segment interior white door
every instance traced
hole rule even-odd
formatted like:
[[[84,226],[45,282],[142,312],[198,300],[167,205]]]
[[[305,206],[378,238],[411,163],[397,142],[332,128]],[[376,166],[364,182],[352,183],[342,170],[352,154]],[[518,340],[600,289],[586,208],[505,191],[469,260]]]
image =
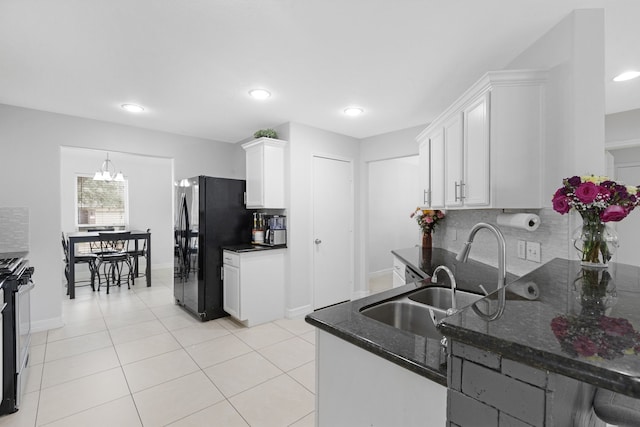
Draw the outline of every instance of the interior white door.
[[[314,156],[313,161],[313,269],[314,309],[316,309],[349,300],[353,282],[353,204],[352,167],[350,162],[322,157]]]
[[[637,249],[637,242],[640,241],[640,213],[637,209],[633,211],[624,219],[618,223],[616,228],[619,240],[619,245],[616,258],[618,262],[638,266],[640,266],[640,253]],[[618,165],[616,168],[616,180],[621,181],[628,185],[638,185],[640,182],[640,164],[629,164],[627,165]]]

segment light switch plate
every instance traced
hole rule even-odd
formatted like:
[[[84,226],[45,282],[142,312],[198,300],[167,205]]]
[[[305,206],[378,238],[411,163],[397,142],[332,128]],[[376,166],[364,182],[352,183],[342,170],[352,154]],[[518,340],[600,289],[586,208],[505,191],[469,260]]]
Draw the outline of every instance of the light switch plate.
[[[517,254],[518,258],[522,259],[526,259],[526,242],[523,240],[518,240],[517,243]]]
[[[541,246],[539,242],[534,242],[526,241],[526,259],[534,262],[541,263]]]

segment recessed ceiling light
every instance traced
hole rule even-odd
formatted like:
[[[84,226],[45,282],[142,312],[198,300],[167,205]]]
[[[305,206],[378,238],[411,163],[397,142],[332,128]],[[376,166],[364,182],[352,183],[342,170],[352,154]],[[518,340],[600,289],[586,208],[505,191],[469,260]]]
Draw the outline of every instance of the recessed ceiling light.
[[[144,112],[143,111],[145,110],[144,107],[134,104],[122,104],[120,107],[129,112],[136,113]]]
[[[613,81],[618,82],[620,82],[630,80],[636,78],[640,76],[640,72],[639,71],[631,70],[632,71],[628,71],[624,72],[613,78]]]
[[[344,110],[344,112],[345,114],[351,116],[357,116],[361,115],[364,111],[362,108],[358,107],[349,107]]]
[[[270,92],[264,89],[254,89],[249,91],[249,95],[254,98],[259,100],[263,100],[268,98],[272,95],[271,94]]]

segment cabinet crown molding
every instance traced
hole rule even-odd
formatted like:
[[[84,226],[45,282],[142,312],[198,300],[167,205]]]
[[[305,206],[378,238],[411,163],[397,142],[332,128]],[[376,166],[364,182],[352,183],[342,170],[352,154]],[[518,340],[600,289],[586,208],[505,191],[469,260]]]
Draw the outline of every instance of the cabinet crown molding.
[[[242,148],[246,150],[247,149],[260,144],[275,146],[283,146],[287,144],[287,141],[273,138],[261,137],[262,138],[257,138],[251,141],[242,144]]]
[[[419,141],[423,141],[434,126],[441,126],[443,121],[456,111],[460,110],[474,98],[494,87],[518,86],[539,85],[544,84],[548,78],[548,70],[536,69],[525,69],[521,70],[506,70],[490,71],[486,73],[470,87],[445,110],[434,119],[416,138]]]

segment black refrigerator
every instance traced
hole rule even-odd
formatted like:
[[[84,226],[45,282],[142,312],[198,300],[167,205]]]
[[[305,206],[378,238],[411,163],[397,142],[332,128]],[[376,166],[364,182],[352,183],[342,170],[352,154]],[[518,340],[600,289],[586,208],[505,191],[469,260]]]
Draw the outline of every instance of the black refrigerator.
[[[251,241],[252,211],[245,208],[244,197],[247,183],[243,180],[199,176],[180,180],[176,187],[175,241],[174,254],[174,295],[176,303],[182,306],[192,314],[205,321],[228,315],[223,309],[222,258],[222,247],[247,243]]]

